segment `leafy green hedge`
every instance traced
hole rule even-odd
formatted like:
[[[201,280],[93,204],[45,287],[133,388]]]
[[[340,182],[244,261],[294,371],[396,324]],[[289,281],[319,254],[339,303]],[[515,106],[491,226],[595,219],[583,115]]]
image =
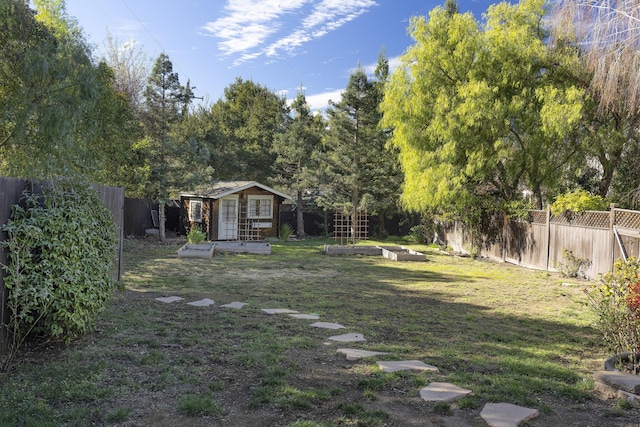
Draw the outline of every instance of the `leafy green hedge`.
[[[7,249],[8,265],[3,267],[6,271],[5,284],[9,291],[9,306],[11,317],[8,327],[12,341],[9,345],[16,350],[28,335],[34,334],[69,341],[92,326],[98,313],[102,310],[115,286],[110,274],[118,238],[110,212],[103,205],[97,191],[84,184],[57,183],[43,188],[39,195],[27,190],[23,193],[20,204],[13,206],[11,219],[2,228],[8,233],[9,239],[1,244]]]

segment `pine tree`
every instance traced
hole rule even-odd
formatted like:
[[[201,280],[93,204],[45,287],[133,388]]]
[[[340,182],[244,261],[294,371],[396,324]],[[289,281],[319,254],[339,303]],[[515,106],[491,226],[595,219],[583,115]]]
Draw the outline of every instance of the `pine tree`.
[[[315,162],[312,155],[319,146],[324,128],[324,121],[320,115],[314,116],[311,112],[303,93],[300,89],[291,107],[295,116],[287,123],[285,132],[276,136],[273,145],[273,151],[277,155],[273,168],[277,175],[272,181],[296,193],[296,232],[299,237],[305,237],[304,220],[304,192],[315,185]]]

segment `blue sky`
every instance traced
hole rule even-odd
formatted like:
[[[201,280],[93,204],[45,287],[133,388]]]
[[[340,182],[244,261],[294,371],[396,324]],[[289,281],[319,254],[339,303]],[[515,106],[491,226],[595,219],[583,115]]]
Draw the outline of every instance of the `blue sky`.
[[[407,34],[409,17],[425,14],[445,1],[427,0],[184,0],[180,2],[164,0],[66,0],[67,13],[76,19],[99,57],[103,49],[107,28],[120,43],[134,43],[145,52],[151,64],[162,51],[169,56],[182,84],[190,80],[197,96],[204,96],[210,104],[223,97],[223,90],[239,77],[252,80],[292,100],[301,86],[312,109],[325,108],[329,99],[338,101],[351,73],[360,63],[371,74],[383,46],[392,64],[414,42]],[[479,18],[493,1],[488,0],[458,1],[461,12],[471,11]]]

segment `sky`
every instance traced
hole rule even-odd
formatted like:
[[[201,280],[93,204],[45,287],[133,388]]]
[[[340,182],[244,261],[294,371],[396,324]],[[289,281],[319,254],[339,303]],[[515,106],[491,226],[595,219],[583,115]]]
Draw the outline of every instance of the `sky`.
[[[107,32],[122,45],[134,46],[144,52],[151,65],[162,52],[168,55],[183,85],[189,80],[196,96],[204,98],[204,104],[211,104],[224,97],[224,90],[238,78],[252,81],[290,99],[294,99],[301,88],[312,110],[324,109],[330,99],[338,103],[352,72],[359,66],[364,67],[367,74],[372,75],[380,52],[384,49],[392,68],[398,63],[398,57],[414,42],[407,32],[410,17],[427,16],[432,9],[445,3],[441,0],[228,0],[66,0],[67,13],[78,21],[99,59],[104,51]],[[493,1],[487,0],[457,0],[461,12],[471,11],[479,19]]]

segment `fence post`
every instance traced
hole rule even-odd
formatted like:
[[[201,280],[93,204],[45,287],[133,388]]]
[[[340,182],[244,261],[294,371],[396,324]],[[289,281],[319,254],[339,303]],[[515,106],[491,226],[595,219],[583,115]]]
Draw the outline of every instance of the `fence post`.
[[[546,233],[547,237],[546,258],[546,271],[549,271],[550,257],[551,238],[550,225],[550,221],[551,215],[550,210],[550,206],[548,203],[546,210]]]
[[[614,228],[616,224],[615,213],[616,215],[616,209],[618,205],[614,203],[610,203],[610,222],[609,227],[611,231],[611,252],[610,267],[610,271],[612,271],[615,263],[616,237]]]

